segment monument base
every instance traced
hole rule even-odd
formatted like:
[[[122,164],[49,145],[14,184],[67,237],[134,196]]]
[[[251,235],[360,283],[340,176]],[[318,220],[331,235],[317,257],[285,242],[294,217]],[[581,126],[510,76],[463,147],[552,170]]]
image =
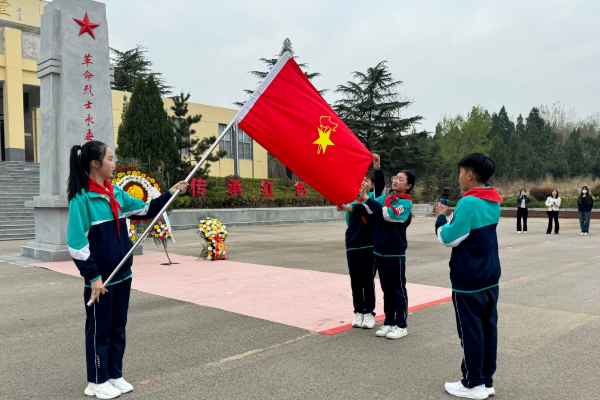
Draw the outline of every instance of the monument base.
[[[21,256],[32,258],[44,261],[65,261],[71,259],[66,242],[66,235],[68,216],[69,211],[67,198],[64,196],[41,196],[33,198],[32,202],[26,202],[26,207],[34,207],[35,217],[35,242],[30,242],[25,246],[21,246]],[[143,246],[139,245],[133,254],[138,255],[143,254]]]
[[[71,260],[67,245],[58,245],[33,242],[28,242],[26,246],[21,247],[21,256],[49,262],[58,261],[66,261]],[[138,245],[133,254],[134,256],[143,255],[143,245]]]

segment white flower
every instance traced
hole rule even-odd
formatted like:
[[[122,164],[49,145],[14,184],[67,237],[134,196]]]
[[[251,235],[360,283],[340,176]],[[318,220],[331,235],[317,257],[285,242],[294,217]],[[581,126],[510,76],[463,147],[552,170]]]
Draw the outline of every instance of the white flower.
[[[212,247],[208,247],[208,251],[212,251],[214,249]]]
[[[213,258],[211,256],[207,256],[207,259],[210,260]]]

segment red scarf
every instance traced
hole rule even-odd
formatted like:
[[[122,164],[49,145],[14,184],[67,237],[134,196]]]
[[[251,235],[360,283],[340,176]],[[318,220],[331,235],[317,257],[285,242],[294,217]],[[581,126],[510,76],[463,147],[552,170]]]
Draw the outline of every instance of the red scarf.
[[[410,195],[404,194],[395,195],[397,194],[392,194],[386,198],[385,201],[385,206],[392,209],[399,216],[400,212],[396,207],[390,206],[393,201],[400,203],[399,199],[404,199],[408,200],[412,202],[412,199]]]
[[[362,221],[366,224],[367,224],[367,220],[365,216],[362,216]],[[362,204],[363,200],[363,198],[358,198],[358,204]]]
[[[119,238],[120,238],[119,220],[119,216],[118,211],[122,211],[122,208],[118,201],[114,198],[113,187],[109,180],[107,179],[104,180],[104,186],[99,185],[98,183],[93,180],[88,178],[89,180],[89,191],[109,196],[110,207],[113,215],[116,221]]]
[[[468,191],[462,196],[464,197],[471,196],[479,198],[485,200],[489,201],[502,203],[503,199],[497,192],[494,188],[490,187],[483,188],[475,188]]]

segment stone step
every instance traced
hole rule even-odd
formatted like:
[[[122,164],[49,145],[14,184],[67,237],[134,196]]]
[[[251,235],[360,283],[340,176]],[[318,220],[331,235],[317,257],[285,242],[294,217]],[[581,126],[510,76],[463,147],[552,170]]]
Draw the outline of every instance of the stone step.
[[[27,239],[31,239],[35,238],[35,231],[27,230],[22,230],[24,231],[18,233],[4,234],[0,233],[0,241],[18,240]]]
[[[39,188],[38,186],[37,190],[29,185],[22,185],[24,186],[6,187],[1,187],[0,185],[0,194],[30,194],[34,195],[39,196]]]
[[[36,196],[39,196],[39,192],[33,191],[11,192],[2,192],[0,189],[0,198],[32,198]]]
[[[0,231],[6,227],[10,226],[14,226],[15,223],[18,222],[19,226],[24,225],[35,225],[35,215],[27,215],[19,217],[9,216],[4,216],[0,213],[0,224],[2,227]]]
[[[0,221],[12,221],[16,220],[21,221],[34,221],[35,217],[35,213],[33,212],[26,213],[24,212],[4,212],[0,211]]]
[[[23,226],[19,225],[15,225],[3,226],[0,230],[0,234],[5,234],[18,233],[22,231],[31,231],[35,232],[35,224],[28,224]]]

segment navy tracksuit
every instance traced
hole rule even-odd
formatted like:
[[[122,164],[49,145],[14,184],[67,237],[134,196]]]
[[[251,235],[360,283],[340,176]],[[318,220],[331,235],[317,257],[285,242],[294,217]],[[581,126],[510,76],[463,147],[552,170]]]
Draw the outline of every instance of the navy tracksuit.
[[[369,216],[360,216],[355,213],[347,212],[346,215],[347,228],[345,236],[346,252],[351,284],[354,312],[364,314],[370,314],[375,315],[374,311],[376,302],[375,296],[374,279],[377,270],[376,269],[373,251],[373,222]],[[375,169],[375,184],[374,193],[369,193],[369,197],[378,196],[383,192],[385,185],[383,172],[379,169]],[[349,205],[359,204],[358,199]]]
[[[95,383],[103,383],[110,379],[118,379],[123,376],[122,370],[126,341],[126,327],[131,285],[132,279],[127,279],[117,284],[108,286],[108,292],[100,296],[100,302],[96,302],[91,306],[86,308],[85,339],[87,372],[88,382]],[[87,304],[91,297],[91,288],[85,286],[84,293],[84,300]]]
[[[148,203],[134,198],[117,186],[113,186],[113,194],[123,209],[119,216],[119,228],[106,198],[97,193],[84,191],[77,194],[69,203],[69,217],[67,231],[67,243],[70,254],[84,279],[84,303],[91,299],[91,283],[101,278],[105,282],[132,246],[128,233],[127,219],[141,220],[154,218],[171,197],[171,193],[166,193]],[[108,292],[100,295],[100,301],[86,308],[85,339],[87,374],[88,383],[102,384],[110,379],[122,378],[123,357],[126,343],[126,327],[132,276],[131,266],[133,261],[131,256],[107,286]]]
[[[469,389],[484,384],[488,387],[493,387],[493,375],[496,369],[497,347],[497,324],[498,320],[497,305],[499,293],[499,280],[501,273],[496,229],[500,216],[500,205],[502,199],[493,188],[487,186],[469,191],[458,203],[453,213],[448,220],[444,214],[438,216],[435,226],[439,241],[446,246],[453,248],[450,263],[450,277],[452,284],[452,296],[458,333],[463,351],[463,359],[461,364],[462,384]]]

